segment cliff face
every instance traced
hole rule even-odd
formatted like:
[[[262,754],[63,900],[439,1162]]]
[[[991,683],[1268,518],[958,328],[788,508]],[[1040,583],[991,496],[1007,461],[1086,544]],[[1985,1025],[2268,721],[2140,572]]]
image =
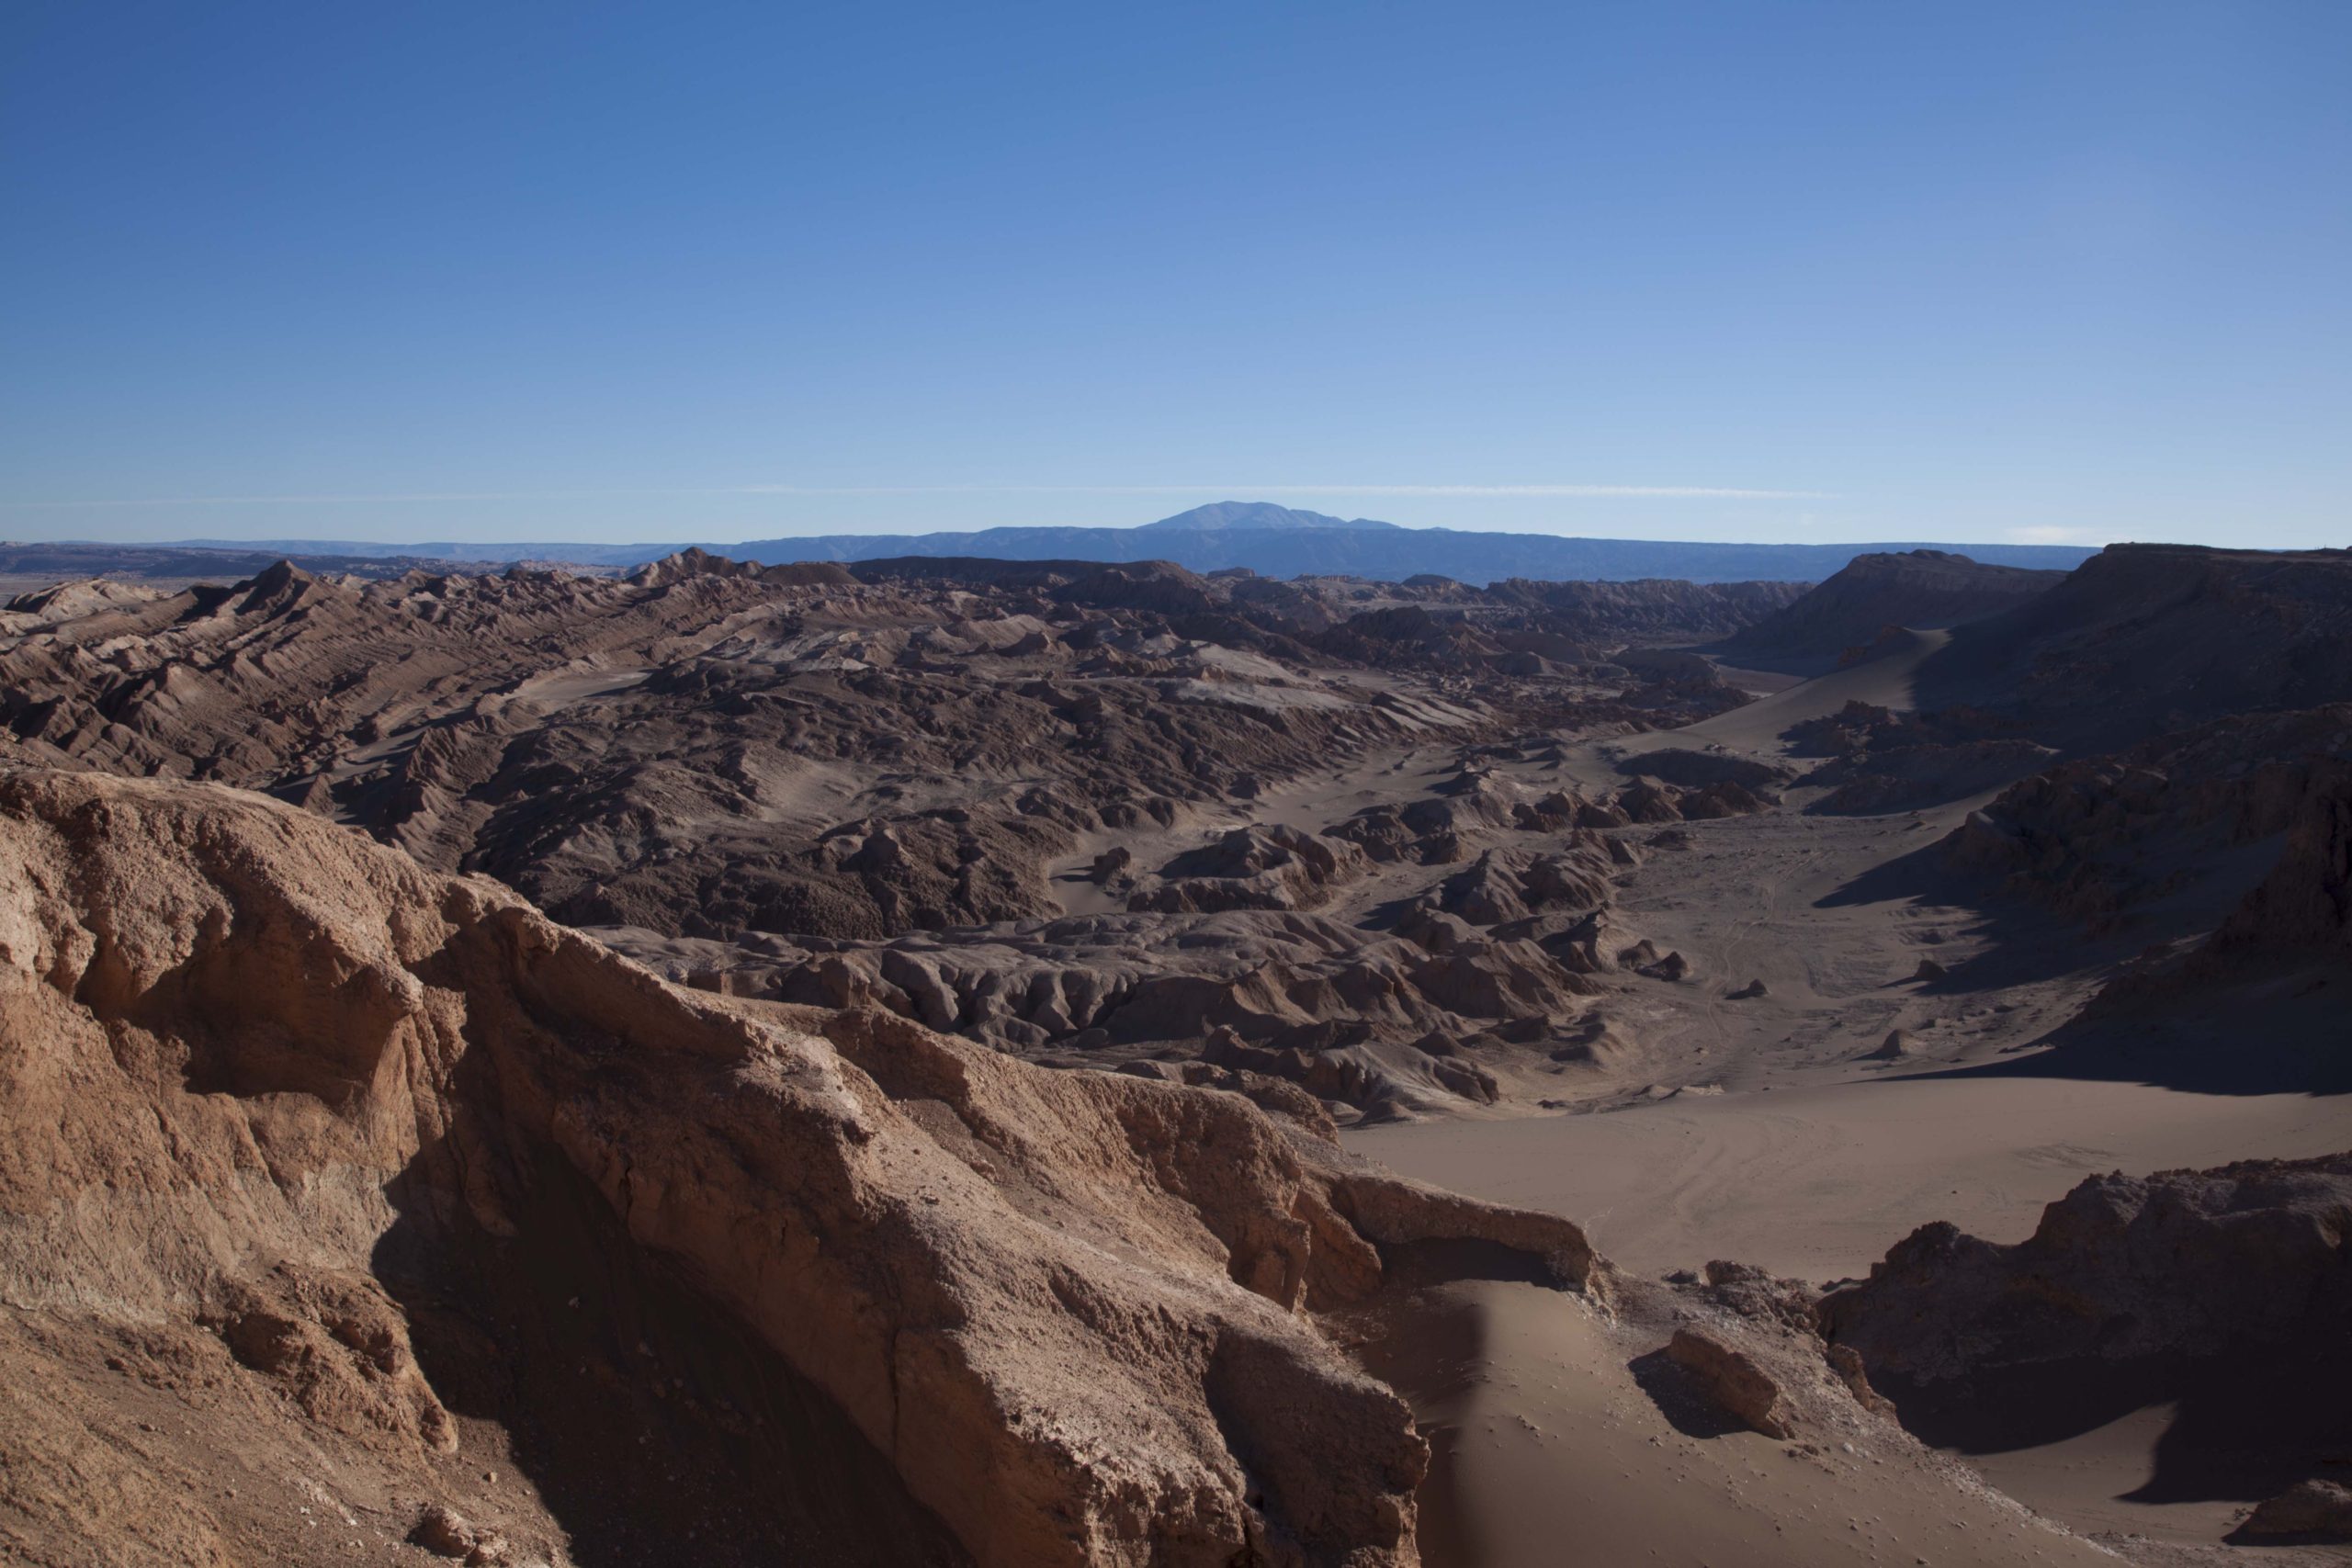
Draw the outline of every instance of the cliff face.
[[[2232,1540],[2280,1536],[2344,1540],[2347,1516],[2323,1506],[2352,1431],[2352,1366],[2345,1329],[2352,1318],[2352,1154],[2302,1161],[2247,1161],[2212,1169],[2093,1177],[2047,1208],[2033,1235],[2013,1247],[1984,1242],[1945,1224],[1924,1226],[1892,1249],[1865,1282],[1828,1294],[1817,1308],[1832,1357],[1857,1356],[1910,1429],[1932,1442],[1973,1452],[2002,1452],[2075,1437],[2137,1411],[2168,1412],[2141,1495],[2262,1503]]]
[[[766,1495],[699,1518],[720,1562],[728,1528],[773,1542],[781,1531],[837,1560],[1167,1564],[1413,1562],[1413,1490],[1427,1459],[1404,1404],[1339,1356],[1310,1314],[1368,1298],[1396,1261],[1447,1257],[1581,1286],[1598,1268],[1575,1226],[1397,1182],[1234,1095],[1124,1076],[1044,1071],[881,1013],[783,1008],[676,990],[484,880],[444,878],[311,815],[231,790],[10,769],[0,792],[0,1302],[6,1303],[13,1460],[0,1483],[0,1533],[35,1562],[96,1536],[129,1561],[228,1561],[260,1538],[285,1561],[345,1561],[344,1529],[280,1532],[216,1472],[224,1448],[302,1453],[350,1529],[384,1529],[475,1471],[466,1457],[505,1423],[525,1490],[467,1497],[520,1544],[559,1556],[601,1491],[636,1484],[650,1450],[607,1432],[522,1429],[535,1391],[604,1379],[605,1412],[659,1407],[673,1451],[759,1455]],[[116,1457],[154,1481],[143,1509],[89,1455],[93,1404],[128,1411],[163,1389],[208,1402],[203,1445],[148,1421]],[[761,1413],[767,1385],[800,1390],[793,1417]],[[842,1494],[881,1499],[845,1516]]]

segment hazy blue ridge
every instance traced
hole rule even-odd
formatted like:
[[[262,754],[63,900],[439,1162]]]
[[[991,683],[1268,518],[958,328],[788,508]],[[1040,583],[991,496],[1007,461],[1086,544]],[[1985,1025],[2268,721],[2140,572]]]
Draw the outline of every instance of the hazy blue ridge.
[[[2098,552],[2086,547],[1890,541],[1828,545],[1623,540],[1351,524],[1333,519],[1261,528],[1178,519],[1143,527],[1001,527],[973,532],[887,535],[823,535],[729,543],[700,541],[713,554],[769,564],[824,560],[846,562],[911,556],[1125,562],[1163,559],[1202,572],[1241,567],[1269,577],[1345,575],[1391,581],[1430,573],[1481,586],[1512,577],[1544,580],[1823,581],[1860,555],[1925,548],[1948,550],[1990,564],[2065,570]],[[414,558],[478,563],[532,560],[626,569],[688,547],[686,541],[625,544],[429,541],[389,543],[322,539],[177,540],[143,548],[200,548],[296,558]]]

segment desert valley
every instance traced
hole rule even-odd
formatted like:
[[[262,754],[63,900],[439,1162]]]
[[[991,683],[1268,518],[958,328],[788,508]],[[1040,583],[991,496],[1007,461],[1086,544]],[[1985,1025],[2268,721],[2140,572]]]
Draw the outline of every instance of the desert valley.
[[[915,557],[765,565],[692,550],[625,570],[413,561],[205,575],[205,557],[64,581],[28,571],[0,612],[0,1555],[38,1563],[1387,1565],[2326,1562],[2352,1540],[2352,554],[2121,545],[2049,570],[1927,549],[1860,555],[1819,582],[1291,578],[1140,561]]]
[[[0,1551],[9,1568],[2352,1568],[2352,6],[2342,0],[1108,6],[15,0],[0,9]]]

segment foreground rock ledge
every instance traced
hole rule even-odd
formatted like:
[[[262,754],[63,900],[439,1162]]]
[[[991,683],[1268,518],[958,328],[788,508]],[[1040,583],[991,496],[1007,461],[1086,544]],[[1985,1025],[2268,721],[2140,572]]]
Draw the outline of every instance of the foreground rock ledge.
[[[1309,1314],[1365,1300],[1395,1266],[1537,1273],[1578,1287],[1598,1267],[1575,1225],[1404,1183],[1231,1094],[1111,1074],[1039,1070],[879,1012],[789,1009],[676,990],[482,879],[450,879],[290,807],[217,787],[5,769],[0,792],[0,1299],[20,1322],[201,1325],[253,1374],[275,1378],[318,1436],[411,1478],[459,1440],[397,1305],[370,1272],[384,1257],[477,1257],[520,1246],[568,1200],[673,1270],[824,1393],[972,1558],[984,1564],[1409,1564],[1426,1450],[1402,1401],[1341,1359]],[[175,1501],[163,1534],[90,1472],[23,1431],[1,1438],[18,1545],[66,1529],[176,1543],[191,1562],[221,1555],[209,1504]]]

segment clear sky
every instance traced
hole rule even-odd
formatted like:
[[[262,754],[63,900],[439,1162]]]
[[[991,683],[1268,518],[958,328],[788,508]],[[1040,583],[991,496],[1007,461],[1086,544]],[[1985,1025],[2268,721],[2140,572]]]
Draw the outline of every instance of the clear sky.
[[[2352,543],[2352,5],[2341,0],[1501,5],[850,5],[14,0],[0,8],[0,536],[722,540],[797,533],[1140,522],[1228,495],[1421,525],[1657,537]]]

